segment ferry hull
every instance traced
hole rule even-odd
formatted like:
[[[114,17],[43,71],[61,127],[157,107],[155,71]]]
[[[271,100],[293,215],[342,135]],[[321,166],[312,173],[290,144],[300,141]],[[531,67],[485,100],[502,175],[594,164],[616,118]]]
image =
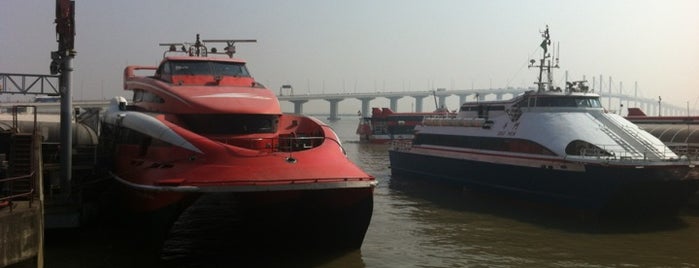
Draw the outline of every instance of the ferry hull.
[[[114,97],[101,120],[101,150],[107,170],[124,189],[121,195],[126,211],[154,216],[163,228],[157,229],[188,240],[203,236],[223,236],[231,231],[230,245],[261,251],[270,248],[266,242],[244,241],[240,238],[270,238],[269,245],[287,243],[284,236],[301,237],[323,247],[356,248],[360,246],[372,212],[372,194],[376,181],[348,159],[337,134],[326,124],[312,117],[283,114],[274,93],[256,81],[247,70],[245,61],[233,58],[235,42],[252,42],[256,40],[201,40],[198,35],[195,43],[170,43],[159,66],[127,66],[124,70],[124,90],[134,91],[131,105],[124,97]],[[247,223],[224,225],[196,235],[188,232],[215,225],[230,218]],[[226,57],[216,52],[208,52],[207,45],[212,43],[226,43]],[[207,211],[206,216],[185,217],[202,211]],[[189,226],[182,233],[175,228],[185,223]],[[155,72],[150,75],[142,75],[149,70]]]
[[[377,144],[388,144],[395,141],[408,141],[413,139],[414,135],[410,134],[407,134],[403,135],[361,135],[360,138],[360,142],[366,143]]]
[[[121,203],[126,213],[142,216],[157,224],[156,228],[167,245],[172,234],[188,239],[196,239],[197,235],[175,231],[180,222],[187,222],[187,230],[206,228],[221,221],[236,219],[235,223],[210,232],[233,235],[235,243],[229,246],[243,246],[252,248],[267,247],[252,237],[276,240],[272,244],[288,243],[303,244],[313,248],[319,245],[329,249],[356,249],[360,247],[372,215],[374,180],[368,177],[355,166],[347,164],[347,160],[336,147],[321,147],[293,154],[295,162],[284,160],[288,154],[270,154],[262,156],[231,159],[228,165],[213,163],[172,162],[168,168],[151,168],[156,164],[164,161],[144,160],[136,161],[137,166],[133,166],[131,161],[122,157],[114,161],[119,172],[110,174],[119,184]],[[123,146],[118,148],[122,155],[130,155],[129,146]],[[191,216],[202,212],[202,208],[206,217]],[[256,234],[249,239],[242,239],[252,232]],[[300,170],[309,179],[300,179]],[[172,156],[175,150],[165,148]],[[339,157],[334,161],[325,161],[335,156]],[[273,172],[275,176],[266,175]]]
[[[221,249],[256,250],[263,248],[273,250],[286,250],[300,247],[318,250],[351,250],[360,248],[373,212],[373,188],[363,188],[246,192],[171,193],[146,192],[122,186],[121,195],[129,203],[150,200],[169,200],[170,204],[151,211],[135,212],[127,208],[124,213],[133,215],[148,222],[152,232],[159,232],[158,236],[162,241],[162,254],[164,259],[188,258]]]
[[[456,182],[470,188],[543,203],[612,215],[623,214],[673,214],[687,203],[688,198],[699,189],[699,178],[690,178],[688,174],[693,169],[688,165],[660,166],[646,166],[642,168],[591,164],[585,165],[585,171],[569,171],[501,164],[412,153],[408,151],[389,150],[392,175],[396,177],[407,176],[426,179]]]

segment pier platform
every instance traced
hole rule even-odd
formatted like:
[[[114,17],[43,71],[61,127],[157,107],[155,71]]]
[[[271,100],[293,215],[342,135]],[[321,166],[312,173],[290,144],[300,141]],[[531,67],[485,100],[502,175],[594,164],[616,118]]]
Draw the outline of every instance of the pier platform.
[[[41,263],[43,259],[43,213],[40,201],[35,200],[30,203],[29,201],[14,201],[8,206],[0,207],[0,267],[3,267],[23,262],[32,262],[36,263],[36,267],[42,267]]]

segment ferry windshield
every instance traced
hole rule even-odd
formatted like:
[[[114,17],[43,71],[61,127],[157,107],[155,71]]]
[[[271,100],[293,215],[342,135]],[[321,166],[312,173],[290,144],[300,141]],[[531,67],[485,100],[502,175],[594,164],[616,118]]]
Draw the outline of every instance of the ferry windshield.
[[[247,77],[251,76],[243,63],[230,62],[200,61],[170,61],[169,63],[171,68],[166,68],[166,70],[172,70],[172,75],[217,75],[226,76]]]
[[[541,97],[533,99],[530,99],[530,105],[538,107],[579,107],[598,108],[602,107],[600,102],[597,97],[577,97],[566,96],[562,97]]]

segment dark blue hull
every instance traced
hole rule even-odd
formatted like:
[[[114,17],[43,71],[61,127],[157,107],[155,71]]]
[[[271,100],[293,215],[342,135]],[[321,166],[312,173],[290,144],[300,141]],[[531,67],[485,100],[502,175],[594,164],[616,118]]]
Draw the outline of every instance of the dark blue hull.
[[[692,168],[687,165],[662,166],[641,168],[592,164],[586,165],[584,172],[579,172],[509,165],[418,154],[409,151],[391,150],[389,153],[393,177],[407,176],[417,178],[456,182],[472,189],[561,206],[598,212],[626,213],[643,214],[652,212],[673,213],[686,204],[689,197],[699,189],[699,180],[695,178],[689,179],[688,175]]]

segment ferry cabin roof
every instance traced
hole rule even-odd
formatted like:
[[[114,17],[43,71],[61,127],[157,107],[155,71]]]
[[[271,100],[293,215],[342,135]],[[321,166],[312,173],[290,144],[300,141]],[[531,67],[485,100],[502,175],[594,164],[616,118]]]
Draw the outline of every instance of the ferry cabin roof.
[[[477,111],[484,108],[478,108],[481,107],[488,107],[488,110],[492,111],[499,110],[504,110],[506,106],[513,104],[522,107],[555,107],[578,108],[603,108],[597,94],[588,94],[562,95],[558,94],[550,95],[535,94],[537,95],[522,96],[510,101],[497,101],[471,102],[465,103],[461,106],[460,111]]]
[[[156,111],[179,114],[214,114],[223,113],[246,114],[281,114],[281,110],[277,99],[271,91],[255,81],[246,68],[245,61],[235,59],[215,57],[190,57],[168,56],[162,61],[159,67],[149,66],[128,66],[125,70],[124,89],[134,91],[134,104],[147,111]],[[151,76],[139,76],[134,73],[139,70],[152,70],[156,72]]]
[[[166,57],[157,69],[154,78],[180,85],[188,84],[191,85],[213,85],[254,86],[255,84],[245,65],[245,61],[234,59],[216,58]]]

